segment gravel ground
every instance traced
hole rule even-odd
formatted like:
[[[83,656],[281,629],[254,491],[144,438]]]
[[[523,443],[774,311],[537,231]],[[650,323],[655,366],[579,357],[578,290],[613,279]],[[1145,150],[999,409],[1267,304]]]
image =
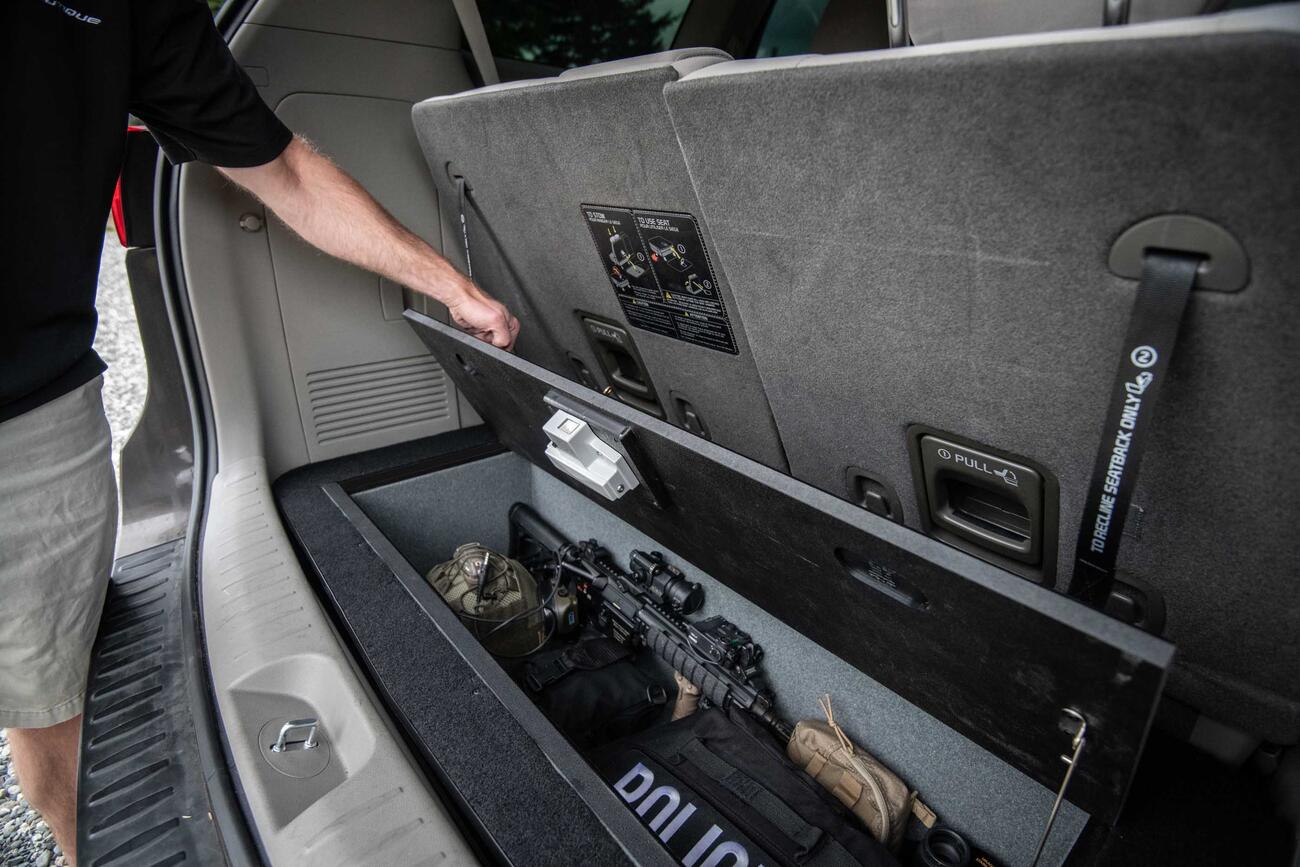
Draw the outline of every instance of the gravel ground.
[[[113,459],[116,468],[121,446],[138,420],[147,389],[146,368],[124,266],[124,253],[111,229],[107,233],[102,257],[98,293],[99,325],[95,348],[109,366],[105,378],[104,401],[114,440]],[[23,797],[10,760],[10,749],[4,731],[0,729],[0,867],[45,867],[66,865],[66,861],[45,823]]]
[[[0,865],[7,867],[26,867],[31,864],[37,867],[48,867],[52,864],[62,867],[67,862],[55,842],[47,825],[27,803],[14,777],[10,763],[10,746],[0,729]]]
[[[122,445],[137,422],[146,396],[147,378],[144,357],[124,265],[124,251],[118,243],[115,232],[110,229],[106,235],[99,279],[98,298],[99,324],[94,347],[109,367],[105,375],[104,401],[113,436],[115,464]]]

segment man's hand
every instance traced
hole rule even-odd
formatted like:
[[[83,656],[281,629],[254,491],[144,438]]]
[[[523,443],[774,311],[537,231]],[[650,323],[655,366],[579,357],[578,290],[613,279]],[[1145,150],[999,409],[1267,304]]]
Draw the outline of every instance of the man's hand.
[[[467,332],[500,348],[512,349],[520,326],[508,309],[470,281],[424,241],[396,221],[357,182],[316,151],[306,140],[296,136],[281,155],[265,165],[251,168],[221,168],[226,176],[255,195],[292,229],[312,245],[332,255],[434,298],[447,307],[454,322]]]
[[[505,306],[485,293],[466,278],[465,283],[467,287],[461,301],[447,305],[452,321],[464,331],[499,348],[512,350],[519,331],[519,322]]]

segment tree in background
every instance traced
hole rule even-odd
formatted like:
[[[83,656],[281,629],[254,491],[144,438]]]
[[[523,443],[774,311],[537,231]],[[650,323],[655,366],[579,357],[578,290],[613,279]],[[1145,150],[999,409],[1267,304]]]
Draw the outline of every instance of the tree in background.
[[[492,51],[496,55],[564,68],[660,51],[670,45],[687,3],[648,3],[643,0],[484,0],[479,7]],[[664,12],[656,13],[654,7],[666,8]]]
[[[565,68],[660,51],[670,46],[689,0],[507,0],[482,0],[480,10],[494,55]],[[227,0],[206,0],[214,16]]]

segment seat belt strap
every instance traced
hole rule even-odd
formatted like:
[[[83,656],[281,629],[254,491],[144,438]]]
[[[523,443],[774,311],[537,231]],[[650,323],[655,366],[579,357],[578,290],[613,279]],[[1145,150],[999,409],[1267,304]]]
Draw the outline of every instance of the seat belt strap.
[[[456,176],[456,181],[458,196],[458,211],[465,256],[467,277],[473,282],[473,272],[465,208],[466,190],[466,182],[464,177]]]
[[[453,0],[453,5],[468,44],[480,77],[484,85],[492,85],[500,82],[494,56],[491,51],[476,0]]]
[[[1154,418],[1155,407],[1175,347],[1179,328],[1202,258],[1184,253],[1151,250],[1145,255],[1142,272],[1112,391],[1078,536],[1074,571],[1068,593],[1098,608],[1105,606],[1112,590],[1119,546],[1142,456]]]

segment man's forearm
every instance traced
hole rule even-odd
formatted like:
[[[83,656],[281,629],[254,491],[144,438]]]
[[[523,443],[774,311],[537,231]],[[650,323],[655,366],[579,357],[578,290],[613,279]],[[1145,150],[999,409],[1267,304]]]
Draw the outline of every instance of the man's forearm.
[[[314,246],[331,255],[374,272],[435,298],[448,307],[457,324],[499,346],[511,346],[518,326],[506,309],[476,286],[430,246],[391,216],[357,182],[297,137],[279,158],[262,167],[222,170],[227,176],[256,195],[287,225]]]

